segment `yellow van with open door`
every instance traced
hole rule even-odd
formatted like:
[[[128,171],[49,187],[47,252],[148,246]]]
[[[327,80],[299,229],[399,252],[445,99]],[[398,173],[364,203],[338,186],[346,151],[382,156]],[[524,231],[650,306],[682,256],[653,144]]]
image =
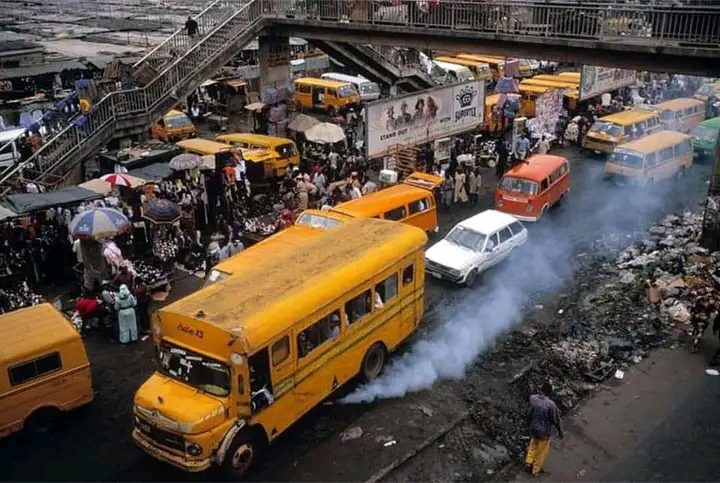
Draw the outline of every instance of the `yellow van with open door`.
[[[239,151],[242,155],[243,159],[246,163],[247,172],[250,180],[255,182],[254,178],[261,177],[265,179],[271,179],[280,176],[274,167],[272,154],[264,149],[245,149],[235,148],[227,144],[201,138],[196,138],[177,142],[176,145],[181,148],[184,152],[196,154],[201,156],[214,155],[222,151]],[[257,171],[257,176],[251,175]],[[247,165],[252,163],[252,167]]]
[[[295,90],[293,94],[294,101],[299,105],[301,109],[312,110],[319,110],[327,112],[331,117],[339,113],[343,113],[351,107],[359,107],[361,103],[360,95],[352,83],[308,77],[296,79],[294,83]]]
[[[279,176],[284,175],[289,165],[299,166],[300,162],[300,156],[296,144],[290,139],[281,137],[250,133],[231,133],[221,135],[216,137],[214,141],[230,145],[246,150],[264,150],[268,152],[272,158],[273,167]]]
[[[0,418],[0,438],[25,428],[36,431],[46,431],[61,413],[69,411],[91,402],[95,396],[92,387],[90,364],[80,335],[66,318],[49,303],[9,312],[0,316]]]

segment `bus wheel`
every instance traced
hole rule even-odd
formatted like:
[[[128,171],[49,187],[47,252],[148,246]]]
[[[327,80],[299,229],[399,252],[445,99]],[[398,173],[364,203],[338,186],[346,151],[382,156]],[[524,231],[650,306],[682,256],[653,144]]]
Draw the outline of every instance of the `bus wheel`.
[[[29,433],[39,435],[46,434],[52,431],[55,427],[60,413],[58,409],[46,407],[47,408],[42,408],[33,413],[27,420],[25,424],[25,428]]]
[[[258,446],[256,441],[250,433],[241,433],[234,440],[225,456],[223,464],[223,470],[229,480],[237,481],[243,479],[256,460],[258,453]]]
[[[385,364],[387,356],[387,352],[383,344],[379,342],[375,342],[368,350],[365,355],[362,363],[361,374],[364,381],[369,382],[377,378],[381,373]]]
[[[680,180],[685,177],[686,173],[686,168],[685,166],[681,166],[677,172],[676,175],[676,179],[679,180]]]

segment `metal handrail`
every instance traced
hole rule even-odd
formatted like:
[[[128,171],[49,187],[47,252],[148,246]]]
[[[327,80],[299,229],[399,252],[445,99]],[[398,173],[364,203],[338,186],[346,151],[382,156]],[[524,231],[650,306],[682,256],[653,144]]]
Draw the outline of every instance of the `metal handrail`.
[[[172,50],[178,47],[187,48],[190,44],[187,34],[183,26],[174,32],[172,35],[156,46],[132,66],[136,68],[147,62],[160,58],[166,58]],[[216,0],[210,4],[199,13],[194,18],[198,24],[199,36],[213,29],[216,23],[223,21],[233,13],[232,11],[227,12],[225,17],[215,17],[212,12],[217,6],[225,7],[229,5],[228,0]]]
[[[373,46],[371,45],[362,45],[366,48],[362,52],[371,57],[375,56],[375,61],[378,61],[378,58],[385,62],[396,70],[399,78],[404,78],[414,76],[422,78],[431,84],[435,84],[434,83],[429,75],[420,68],[422,67],[411,64],[397,65],[395,60],[388,57]]]
[[[4,184],[13,176],[32,162],[36,162],[39,171],[46,174],[53,171],[63,164],[65,160],[81,143],[102,130],[110,123],[121,117],[140,112],[152,112],[153,108],[181,85],[200,68],[213,61],[216,56],[222,53],[227,46],[235,41],[234,37],[240,32],[231,32],[224,38],[222,43],[210,42],[225,27],[246,13],[251,15],[242,21],[241,27],[246,28],[263,17],[257,1],[241,4],[228,19],[222,22],[210,33],[193,46],[177,61],[168,66],[147,85],[141,88],[116,91],[109,94],[96,104],[87,119],[87,123],[81,127],[73,123],[65,128],[23,163],[17,164],[12,171],[0,177],[0,184]],[[42,159],[47,156],[53,158],[50,167],[43,166]],[[57,157],[49,156],[60,153]]]
[[[682,43],[683,47],[695,47],[720,51],[720,6],[642,6],[593,2],[578,4],[573,2],[514,0],[439,1],[428,11],[426,0],[406,0],[397,5],[384,0],[355,0],[351,3],[344,0],[256,0],[263,1],[265,16],[276,18],[286,18],[291,21],[304,17],[319,23],[333,22],[414,27],[430,30],[477,32],[499,35],[605,41],[619,40],[626,42],[633,39],[644,45],[665,46],[669,43]]]

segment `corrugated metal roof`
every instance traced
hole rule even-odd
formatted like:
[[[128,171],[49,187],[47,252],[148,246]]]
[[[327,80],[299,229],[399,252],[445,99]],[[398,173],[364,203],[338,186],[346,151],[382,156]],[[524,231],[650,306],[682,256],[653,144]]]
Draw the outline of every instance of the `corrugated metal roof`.
[[[28,66],[13,68],[3,68],[0,72],[0,80],[10,79],[24,77],[29,77],[47,74],[58,73],[67,70],[87,70],[87,66],[84,64],[76,60],[68,60],[49,63],[32,65]]]

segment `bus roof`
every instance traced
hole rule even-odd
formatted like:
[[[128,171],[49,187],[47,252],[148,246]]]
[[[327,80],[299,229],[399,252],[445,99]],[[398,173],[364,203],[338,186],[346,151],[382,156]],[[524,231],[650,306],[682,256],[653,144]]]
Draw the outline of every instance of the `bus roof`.
[[[428,196],[429,190],[409,185],[410,184],[401,183],[375,192],[359,198],[342,203],[332,208],[331,211],[352,216],[371,217],[382,214],[391,209]]]
[[[373,82],[363,77],[359,76],[355,76],[334,72],[330,72],[328,73],[323,73],[320,77],[324,80],[338,81],[339,82],[357,84],[368,84]]]
[[[701,126],[704,126],[716,128],[720,128],[720,117],[715,117],[706,120],[700,123]]]
[[[690,136],[676,131],[659,131],[636,140],[618,146],[617,149],[628,150],[644,153],[649,153],[677,144],[686,140],[690,139]]]
[[[574,89],[570,89],[562,87],[557,87],[544,85],[526,84],[525,81],[522,81],[519,86],[519,91],[536,94],[542,94],[552,89],[563,89],[563,96],[574,99],[578,99],[578,92]]]
[[[48,352],[68,342],[79,340],[80,336],[67,319],[50,304],[45,303],[38,305],[13,311],[0,316],[0,339],[2,343],[0,347],[0,363],[13,362],[23,358],[30,358],[35,354]]]
[[[183,112],[179,110],[175,109],[172,109],[166,113],[163,117],[172,117],[183,116],[187,117],[187,115]]]
[[[454,62],[437,60],[433,60],[433,63],[442,69],[455,72],[465,69],[465,70],[469,71],[468,66],[462,63],[458,62]],[[471,64],[481,65],[480,63],[476,63],[468,62]]]
[[[350,85],[350,83],[324,79],[319,78],[307,77],[299,78],[294,81],[295,83],[304,84],[310,84],[322,87],[333,88],[338,88],[346,85]]]
[[[472,60],[485,63],[492,65],[503,65],[506,61],[510,62],[516,60],[515,58],[507,58],[496,56],[477,54],[459,54],[455,56],[461,59],[465,59]]]
[[[577,89],[579,84],[572,81],[554,80],[540,79],[533,77],[523,80],[522,82],[527,84],[545,86],[558,88],[562,88]]]
[[[217,152],[229,150],[232,148],[226,144],[202,138],[194,138],[192,139],[187,139],[176,142],[177,146],[184,150],[195,151],[201,151],[205,154],[216,154]]]
[[[535,181],[542,181],[552,172],[563,164],[567,162],[566,158],[559,156],[543,154],[538,154],[532,156],[525,161],[518,164],[508,171],[504,176],[527,179]]]
[[[485,67],[489,68],[489,63],[483,62],[466,59],[449,56],[440,56],[433,59],[435,62],[455,65],[468,67],[469,66],[481,68],[481,67]]]
[[[559,75],[557,76],[570,78],[572,79],[576,79],[578,83],[580,82],[581,78],[581,73],[579,72],[562,72],[557,74]]]
[[[272,339],[306,316],[324,307],[367,281],[379,272],[413,251],[421,249],[427,241],[425,233],[420,229],[404,224],[390,221],[370,219],[355,219],[335,229],[324,232],[310,241],[290,250],[277,250],[272,257],[256,258],[251,268],[200,290],[159,310],[161,320],[170,313],[193,318],[239,337],[247,353],[252,353],[268,344]]]
[[[537,80],[542,80],[554,82],[558,82],[572,84],[578,87],[579,83],[579,77],[556,75],[544,74],[533,76],[533,77],[529,79]]]
[[[246,142],[254,144],[266,144],[275,145],[292,143],[294,142],[290,139],[282,137],[251,133],[230,133],[226,134],[220,135],[215,138],[216,142],[226,143],[239,142]]]
[[[658,115],[654,112],[649,110],[638,109],[636,110],[627,110],[601,117],[599,121],[612,122],[623,125],[651,118]]]
[[[704,102],[700,100],[692,98],[678,98],[659,103],[654,106],[656,109],[663,110],[667,109],[672,110],[684,109],[690,107],[700,106],[704,106]]]

